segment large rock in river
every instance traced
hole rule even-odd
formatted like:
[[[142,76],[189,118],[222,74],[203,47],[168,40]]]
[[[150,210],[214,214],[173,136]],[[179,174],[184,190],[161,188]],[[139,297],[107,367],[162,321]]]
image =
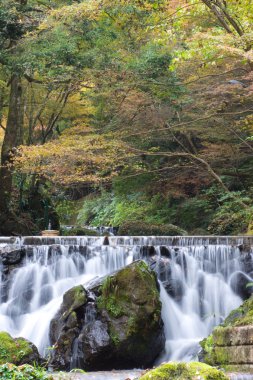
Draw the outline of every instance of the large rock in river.
[[[161,304],[156,276],[143,261],[136,261],[123,269],[101,280],[92,284],[86,289],[81,285],[71,289],[64,295],[63,302],[59,311],[51,323],[50,330],[51,342],[54,346],[51,363],[54,368],[68,370],[72,368],[81,368],[87,370],[104,370],[149,367],[164,348],[165,340],[161,315]]]

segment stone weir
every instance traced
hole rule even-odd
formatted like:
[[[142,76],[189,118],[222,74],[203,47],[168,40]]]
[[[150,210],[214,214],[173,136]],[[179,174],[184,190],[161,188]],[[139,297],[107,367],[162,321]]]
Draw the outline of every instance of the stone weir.
[[[105,237],[83,236],[59,236],[55,237],[39,236],[27,236],[25,237],[0,237],[0,249],[7,246],[11,248],[15,247],[28,246],[55,245],[55,244],[64,246],[75,245],[81,246],[92,245],[98,246],[99,245],[122,246],[162,246],[160,245],[185,247],[186,246],[193,246],[222,245],[239,246],[243,245],[248,246],[253,246],[253,236],[111,236]]]

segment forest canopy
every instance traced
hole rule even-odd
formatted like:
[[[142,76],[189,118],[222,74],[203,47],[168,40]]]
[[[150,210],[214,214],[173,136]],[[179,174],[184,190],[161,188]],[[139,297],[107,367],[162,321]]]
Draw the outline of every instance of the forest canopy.
[[[253,180],[252,173],[253,155],[253,27],[253,8],[251,0],[115,0],[54,1],[50,0],[2,0],[0,7],[0,141],[1,145],[0,196],[0,232],[4,234],[35,233],[46,227],[50,221],[55,229],[67,224],[121,226],[141,220],[150,225],[175,225],[191,234],[239,234],[249,232],[252,218]]]

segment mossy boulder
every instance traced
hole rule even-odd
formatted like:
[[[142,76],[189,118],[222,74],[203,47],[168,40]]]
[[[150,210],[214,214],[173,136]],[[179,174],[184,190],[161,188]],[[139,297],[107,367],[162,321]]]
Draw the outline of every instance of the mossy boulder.
[[[159,297],[159,291],[156,276],[143,261],[137,261],[109,276],[90,284],[86,290],[81,286],[73,288],[65,294],[62,306],[51,324],[50,332],[51,343],[55,345],[52,360],[52,364],[55,368],[67,370],[77,367],[86,370],[105,370],[147,367],[151,365],[159,354],[164,348],[165,340],[161,315],[161,303]]]
[[[206,364],[197,362],[185,363],[174,363],[170,362],[172,363],[164,364],[153,370],[149,371],[140,378],[140,380],[228,380],[229,378],[221,371]]]
[[[237,326],[242,326],[253,325],[253,297],[250,297],[249,299],[244,302],[241,306],[231,312],[224,322],[221,326],[225,327],[232,326],[236,327]]]
[[[118,235],[123,236],[182,236],[187,234],[188,233],[179,227],[171,224],[153,224],[140,221],[128,221],[123,223],[122,223],[120,227],[119,228]]]
[[[7,363],[12,363],[16,365],[29,364],[40,363],[40,357],[37,349],[34,344],[23,338],[13,338],[6,332],[0,332],[0,365]]]

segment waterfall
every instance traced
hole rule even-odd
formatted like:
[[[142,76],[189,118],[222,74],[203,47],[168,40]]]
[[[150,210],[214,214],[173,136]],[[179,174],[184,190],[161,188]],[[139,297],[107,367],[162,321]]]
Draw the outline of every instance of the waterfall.
[[[232,284],[232,279],[239,273],[245,274],[245,267],[239,245],[245,244],[244,238],[210,237],[109,237],[109,245],[103,245],[103,238],[93,237],[27,237],[6,243],[10,251],[12,246],[25,248],[25,256],[18,265],[8,267],[8,276],[5,272],[4,263],[0,263],[0,329],[9,332],[13,337],[21,336],[31,340],[38,348],[43,356],[49,344],[49,325],[60,306],[64,293],[73,286],[86,283],[97,276],[103,276],[119,269],[137,259],[143,258],[158,274],[160,282],[162,309],[166,338],[166,350],[157,362],[168,360],[188,361],[195,359],[199,349],[198,342],[209,334],[213,328],[224,320],[231,310],[242,304],[242,298],[234,292],[235,288]],[[94,311],[92,303],[85,317],[88,321],[93,318]],[[247,272],[247,278],[251,281],[251,273]],[[77,345],[73,351],[78,352]]]

